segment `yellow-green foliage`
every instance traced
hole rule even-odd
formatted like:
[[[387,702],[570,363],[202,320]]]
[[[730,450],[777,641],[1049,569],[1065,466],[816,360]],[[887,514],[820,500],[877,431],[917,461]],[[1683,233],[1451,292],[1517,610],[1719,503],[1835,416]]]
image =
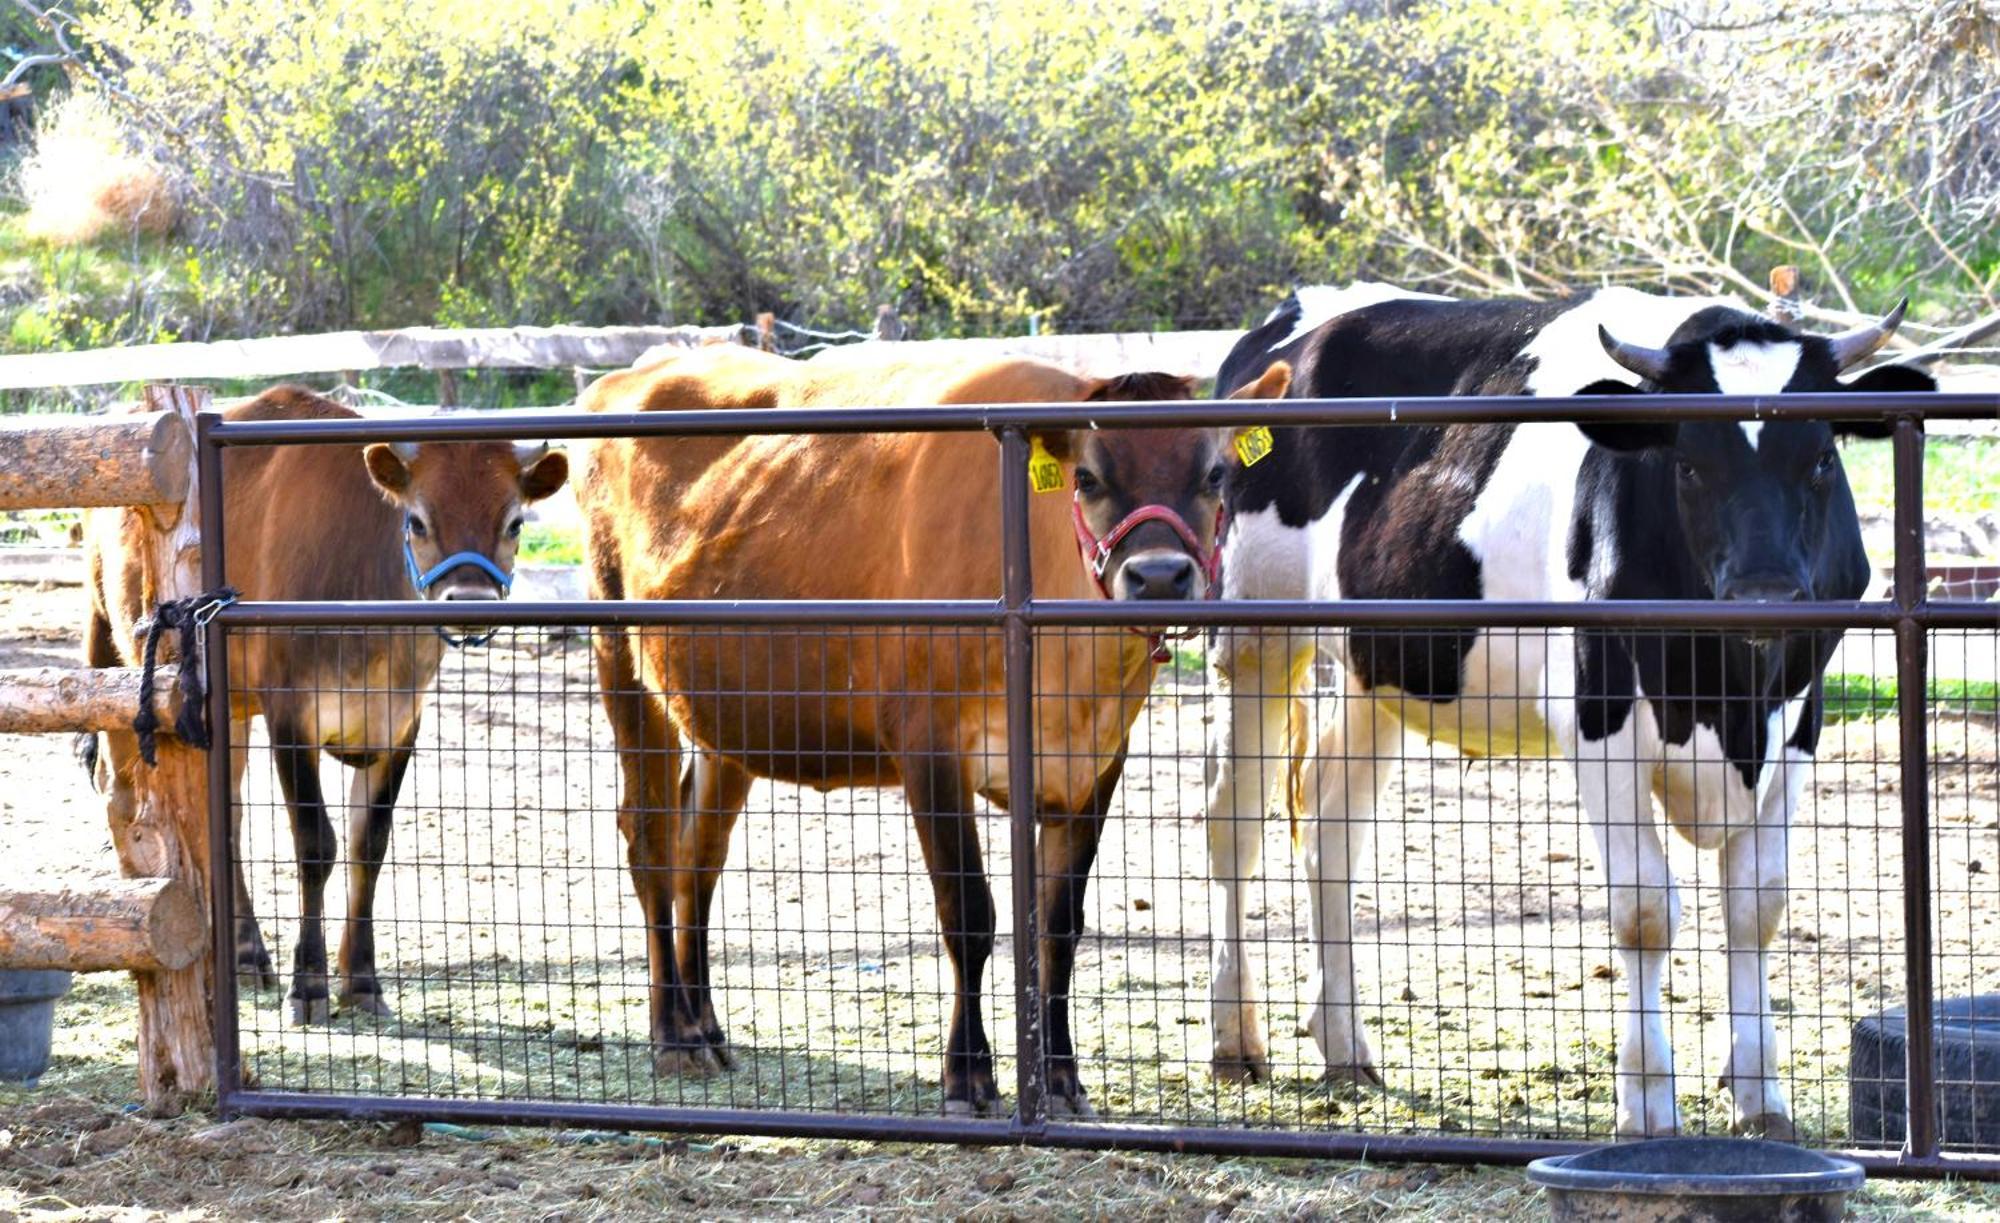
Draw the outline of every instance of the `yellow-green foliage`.
[[[1537,294],[1604,278],[1703,289],[1755,287],[1770,262],[1817,262],[1816,242],[1863,296],[1932,278],[1943,301],[1990,292],[2000,261],[1991,245],[1944,240],[1961,265],[1884,238],[1865,216],[1835,226],[1825,205],[1844,203],[1819,163],[1773,161],[1785,133],[1732,120],[1699,38],[1666,33],[1657,7],[1626,0],[1374,4],[1363,0],[1103,0],[667,0],[436,0],[432,3],[96,0],[78,18],[117,89],[129,139],[170,169],[184,219],[166,242],[132,242],[125,257],[151,311],[98,317],[93,332],[201,334],[411,323],[739,321],[758,309],[825,326],[858,324],[887,302],[929,334],[1241,323],[1288,283],[1365,276],[1467,292]],[[34,302],[16,343],[78,341],[72,315]],[[1806,93],[1847,96],[1827,73],[1791,72],[1782,47],[1754,61]],[[1924,168],[1884,164],[1886,182],[1920,178]],[[1822,160],[1852,167],[1852,149],[1827,148]],[[107,284],[105,312],[125,308]]]

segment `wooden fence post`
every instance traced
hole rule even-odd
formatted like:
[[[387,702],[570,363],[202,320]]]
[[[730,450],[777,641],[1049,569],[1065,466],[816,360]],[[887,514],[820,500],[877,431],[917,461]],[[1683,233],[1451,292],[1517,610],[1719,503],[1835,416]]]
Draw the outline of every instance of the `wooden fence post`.
[[[200,904],[204,928],[210,908],[209,847],[205,753],[163,733],[157,741],[157,767],[133,766],[134,800],[125,814],[113,808],[112,833],[120,863],[127,875],[184,881]],[[211,1003],[215,965],[205,951],[182,968],[135,972],[139,1001],[138,1068],[142,1096],[149,1110],[166,1116],[180,1112],[190,1095],[214,1089],[215,1055]],[[198,492],[190,446],[187,491],[180,503],[135,508],[149,528],[144,564],[147,607],[199,594],[201,577]],[[209,391],[195,387],[154,385],[144,388],[147,407],[179,416],[192,438],[196,413],[209,405]]]

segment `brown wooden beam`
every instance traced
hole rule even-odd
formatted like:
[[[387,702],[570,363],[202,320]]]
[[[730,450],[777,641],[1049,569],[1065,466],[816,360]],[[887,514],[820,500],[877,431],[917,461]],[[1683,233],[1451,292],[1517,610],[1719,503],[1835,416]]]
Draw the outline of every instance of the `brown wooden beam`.
[[[61,888],[0,886],[0,968],[155,972],[185,969],[203,955],[207,945],[206,920],[200,900],[186,881],[162,878],[107,879]]]
[[[15,417],[0,429],[0,510],[179,504],[186,497],[191,481],[192,434],[186,422],[171,413],[102,417]]]

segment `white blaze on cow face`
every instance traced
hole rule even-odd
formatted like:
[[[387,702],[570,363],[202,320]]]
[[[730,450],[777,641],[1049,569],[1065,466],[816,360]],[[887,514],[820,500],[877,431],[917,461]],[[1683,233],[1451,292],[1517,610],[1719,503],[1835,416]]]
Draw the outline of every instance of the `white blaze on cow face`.
[[[1718,390],[1724,395],[1760,395],[1781,393],[1792,380],[1802,356],[1802,345],[1796,342],[1769,344],[1743,342],[1727,348],[1713,344],[1709,345],[1710,360]],[[1741,428],[1753,451],[1759,446],[1762,422],[1742,422]]]

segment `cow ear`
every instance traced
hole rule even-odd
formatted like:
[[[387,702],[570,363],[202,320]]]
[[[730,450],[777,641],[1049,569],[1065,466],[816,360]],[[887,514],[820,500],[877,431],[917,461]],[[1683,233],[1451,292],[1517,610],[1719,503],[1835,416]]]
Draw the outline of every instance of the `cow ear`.
[[[1035,431],[1029,435],[1031,444],[1038,444],[1053,458],[1059,463],[1069,465],[1078,450],[1078,435],[1080,431],[1059,430]]]
[[[1883,393],[1888,392],[1935,392],[1938,384],[1931,375],[1915,367],[1903,365],[1886,365],[1872,369],[1852,380],[1838,384],[1843,391]],[[1837,436],[1860,439],[1877,439],[1890,437],[1894,426],[1885,420],[1835,422],[1832,427]]]
[[[376,443],[364,448],[364,460],[372,480],[381,489],[393,498],[398,498],[407,492],[413,478],[402,444]]]
[[[520,479],[520,485],[524,499],[530,502],[542,500],[560,490],[566,481],[569,473],[568,461],[565,452],[558,450],[549,450],[523,469]]]
[[[1291,384],[1292,368],[1287,362],[1280,361],[1272,363],[1255,381],[1241,387],[1229,395],[1229,399],[1279,399],[1285,397]]]
[[[1579,429],[1596,445],[1615,452],[1634,452],[1671,445],[1677,440],[1678,426],[1665,422],[1578,424]],[[1575,393],[1579,396],[1592,395],[1640,394],[1640,387],[1613,379],[1604,379],[1591,383]]]

